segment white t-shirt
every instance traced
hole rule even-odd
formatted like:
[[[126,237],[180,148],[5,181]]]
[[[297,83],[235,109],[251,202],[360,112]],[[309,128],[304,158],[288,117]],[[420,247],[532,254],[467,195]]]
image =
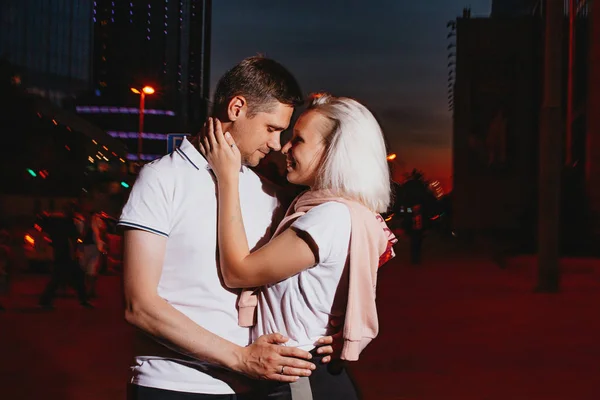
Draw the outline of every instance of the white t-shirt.
[[[285,345],[297,347],[308,351],[312,350],[317,339],[329,334],[328,328],[330,317],[343,317],[346,309],[348,284],[347,266],[351,228],[350,212],[346,205],[338,202],[328,202],[313,208],[296,220],[291,226],[307,233],[318,247],[318,264],[278,283],[263,287],[259,295],[258,320],[253,333],[254,338],[264,334],[279,332],[291,339]]]
[[[249,345],[250,339],[250,330],[239,326],[236,306],[238,291],[226,289],[220,280],[217,263],[217,203],[215,179],[204,158],[189,141],[185,140],[176,151],[143,167],[132,189],[129,199],[122,212],[119,224],[126,227],[145,230],[168,238],[162,272],[158,287],[158,294],[176,308],[202,327],[230,341],[242,346]],[[161,345],[143,334],[139,334],[136,339],[132,382],[138,385],[177,391],[212,394],[232,394],[244,380],[232,373],[196,360],[192,360]],[[240,176],[240,195],[243,219],[250,247],[268,242],[272,232],[271,225],[279,204],[272,187],[247,168],[243,167]]]

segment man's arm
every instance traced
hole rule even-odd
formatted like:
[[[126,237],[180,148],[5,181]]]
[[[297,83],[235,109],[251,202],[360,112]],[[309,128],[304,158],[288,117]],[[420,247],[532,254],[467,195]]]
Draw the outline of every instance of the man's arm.
[[[285,382],[293,382],[300,376],[308,376],[315,365],[301,359],[311,359],[310,353],[291,347],[279,346],[288,339],[279,334],[265,335],[248,347],[241,347],[214,334],[198,325],[159,296],[157,290],[166,249],[167,238],[141,230],[126,230],[124,238],[124,285],[126,305],[125,316],[127,321],[170,348],[188,356],[225,367],[253,378],[275,380]],[[285,366],[285,375],[280,373]]]

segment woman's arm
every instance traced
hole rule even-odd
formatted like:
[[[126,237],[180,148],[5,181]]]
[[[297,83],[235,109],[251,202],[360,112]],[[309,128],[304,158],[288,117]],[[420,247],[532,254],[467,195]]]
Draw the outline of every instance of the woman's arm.
[[[239,196],[239,179],[226,178],[219,181],[219,211],[218,234],[221,271],[226,285],[230,287],[254,287],[278,282],[315,265],[318,260],[318,252],[309,236],[303,232],[291,228],[287,229],[267,244],[254,252],[250,253],[242,217]]]
[[[310,353],[291,347],[280,345],[288,340],[279,334],[263,335],[248,347],[241,347],[220,337],[197,324],[158,295],[157,289],[160,279],[167,241],[165,237],[144,231],[131,229],[124,233],[124,269],[125,317],[128,322],[171,349],[196,359],[220,365],[254,378],[291,382],[296,381],[298,376],[309,376],[312,368],[311,363],[301,359],[311,359]],[[324,349],[330,354],[334,349],[325,345]],[[282,367],[288,367],[285,375],[279,373]],[[324,338],[329,344],[333,338]]]
[[[206,135],[199,143],[200,151],[207,159],[218,180],[218,199],[219,203],[218,220],[218,237],[221,268],[226,285],[230,287],[253,287],[278,282],[314,265],[318,259],[318,253],[310,238],[304,232],[288,229],[257,251],[250,253],[242,217],[239,195],[239,173],[241,165],[241,155],[229,133],[223,135],[220,122],[208,123]]]

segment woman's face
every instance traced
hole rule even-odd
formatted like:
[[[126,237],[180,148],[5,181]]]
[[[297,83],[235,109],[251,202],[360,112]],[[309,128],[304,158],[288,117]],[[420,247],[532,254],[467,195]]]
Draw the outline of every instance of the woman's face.
[[[286,155],[287,167],[287,180],[291,183],[311,187],[315,184],[318,170],[322,163],[326,148],[325,135],[329,133],[331,126],[331,122],[325,117],[319,113],[313,110],[309,110],[301,115],[294,126],[293,135],[289,142],[284,145],[281,152]]]

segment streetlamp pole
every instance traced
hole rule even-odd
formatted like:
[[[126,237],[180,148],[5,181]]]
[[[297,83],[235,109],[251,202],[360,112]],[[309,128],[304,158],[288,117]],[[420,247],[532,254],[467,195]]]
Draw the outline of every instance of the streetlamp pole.
[[[143,137],[144,117],[145,95],[144,91],[141,91],[140,95],[139,116],[139,121],[138,144],[138,163],[141,163],[142,159],[142,147]]]
[[[131,91],[136,94],[140,95],[139,118],[138,146],[138,153],[137,158],[139,163],[141,164],[142,158],[142,145],[143,137],[144,121],[144,117],[145,99],[146,95],[151,95],[155,93],[155,89],[150,86],[145,86],[140,90],[131,87]]]

